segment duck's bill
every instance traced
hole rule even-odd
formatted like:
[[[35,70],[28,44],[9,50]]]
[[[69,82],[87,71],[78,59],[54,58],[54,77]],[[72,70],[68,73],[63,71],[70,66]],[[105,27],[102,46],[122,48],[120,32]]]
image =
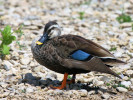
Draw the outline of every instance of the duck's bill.
[[[37,41],[36,44],[40,45],[44,44],[39,41]]]

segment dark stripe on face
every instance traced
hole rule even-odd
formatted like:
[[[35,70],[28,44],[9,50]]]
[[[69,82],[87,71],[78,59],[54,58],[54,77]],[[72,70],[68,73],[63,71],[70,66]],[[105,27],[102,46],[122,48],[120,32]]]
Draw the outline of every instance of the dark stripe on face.
[[[52,28],[46,32],[49,34],[55,27]]]
[[[51,21],[49,22],[45,25],[44,33],[45,32],[47,32],[49,28],[53,25],[58,25],[55,21]]]

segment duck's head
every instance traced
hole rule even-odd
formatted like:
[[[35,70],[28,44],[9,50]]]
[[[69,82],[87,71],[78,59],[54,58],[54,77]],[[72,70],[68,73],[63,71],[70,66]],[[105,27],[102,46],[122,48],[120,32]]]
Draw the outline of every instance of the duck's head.
[[[59,25],[58,25],[56,21],[50,21],[45,25],[43,34],[40,39],[36,42],[36,44],[41,45],[46,41],[50,39],[61,35],[61,29]]]

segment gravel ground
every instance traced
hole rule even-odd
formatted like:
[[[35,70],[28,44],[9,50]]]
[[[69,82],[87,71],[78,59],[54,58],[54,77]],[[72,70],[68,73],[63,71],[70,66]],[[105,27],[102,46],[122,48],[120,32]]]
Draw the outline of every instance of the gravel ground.
[[[116,18],[122,13],[122,9],[124,8],[124,12],[128,14],[133,18],[133,0],[0,0],[0,27],[2,28],[7,25],[11,25],[14,30],[18,28],[22,23],[23,25],[22,30],[24,35],[16,34],[17,40],[10,45],[11,47],[10,55],[6,56],[6,60],[0,60],[0,100],[63,100],[119,100],[133,100],[133,38],[132,23],[127,23],[119,24]],[[74,34],[82,36],[95,42],[101,45],[105,48],[109,50],[118,58],[122,60],[127,62],[127,65],[119,66],[111,68],[123,77],[123,79],[119,79],[107,74],[100,73],[96,72],[92,72],[84,74],[77,75],[76,84],[67,85],[66,89],[62,90],[54,90],[50,89],[49,85],[59,86],[62,80],[63,75],[51,71],[43,66],[39,65],[33,58],[30,48],[31,43],[33,39],[42,34],[44,25],[51,20],[57,20],[59,24],[62,28],[62,34]],[[17,44],[19,41],[20,45]],[[111,49],[116,48],[113,50]]]

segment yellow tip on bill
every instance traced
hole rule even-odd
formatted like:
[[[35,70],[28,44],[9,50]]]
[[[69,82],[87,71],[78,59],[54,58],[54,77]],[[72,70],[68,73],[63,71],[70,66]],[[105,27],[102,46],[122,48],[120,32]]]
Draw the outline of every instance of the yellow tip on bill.
[[[38,41],[37,40],[36,44],[40,45],[44,44],[42,43]]]

